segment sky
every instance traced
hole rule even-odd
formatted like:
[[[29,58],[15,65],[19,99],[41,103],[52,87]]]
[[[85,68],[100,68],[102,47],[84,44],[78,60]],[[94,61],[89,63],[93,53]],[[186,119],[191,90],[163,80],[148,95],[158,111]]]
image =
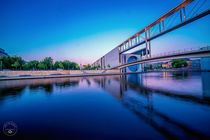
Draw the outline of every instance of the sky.
[[[51,56],[55,61],[62,60],[68,60],[76,62],[79,64],[90,64],[104,55],[150,23],[181,2],[183,0],[162,0],[160,1],[154,0],[74,0],[0,0],[0,48],[2,48],[10,55],[15,55],[20,56],[27,61],[34,60],[41,60],[45,57]],[[210,17],[207,16],[179,29],[152,41],[152,54],[179,49],[206,46],[210,44]],[[206,5],[209,9],[209,0]]]

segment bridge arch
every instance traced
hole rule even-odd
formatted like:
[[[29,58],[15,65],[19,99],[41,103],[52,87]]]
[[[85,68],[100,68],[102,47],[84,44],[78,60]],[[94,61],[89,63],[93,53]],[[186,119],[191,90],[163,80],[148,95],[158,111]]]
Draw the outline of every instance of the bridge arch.
[[[139,64],[134,65],[128,67],[128,68],[131,72],[135,72],[138,71],[139,68]],[[129,58],[128,56],[127,63],[129,63],[134,62],[138,60],[139,59],[135,56],[130,56]]]

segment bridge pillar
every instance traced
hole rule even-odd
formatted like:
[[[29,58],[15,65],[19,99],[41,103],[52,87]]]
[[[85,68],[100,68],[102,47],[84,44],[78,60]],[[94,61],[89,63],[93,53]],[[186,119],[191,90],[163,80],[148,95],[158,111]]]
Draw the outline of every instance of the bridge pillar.
[[[151,43],[149,39],[149,56],[151,59]],[[150,38],[150,29],[148,29],[148,38]]]
[[[139,66],[138,70],[135,72],[144,72],[144,64],[140,63],[142,64],[138,64]]]
[[[148,58],[148,53],[147,40],[147,31],[145,27],[145,43],[146,47],[145,45],[146,49],[146,58]]]
[[[210,71],[210,58],[201,58],[200,65],[201,63],[201,70],[204,71]]]
[[[140,64],[140,72],[144,72],[144,64],[142,64],[144,63]]]

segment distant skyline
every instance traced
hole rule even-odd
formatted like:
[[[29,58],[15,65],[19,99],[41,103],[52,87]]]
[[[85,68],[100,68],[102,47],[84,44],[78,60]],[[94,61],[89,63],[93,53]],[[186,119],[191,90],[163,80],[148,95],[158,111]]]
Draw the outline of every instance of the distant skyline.
[[[76,62],[79,64],[90,64],[101,57],[131,36],[178,4],[184,0],[169,1],[165,0],[160,1],[154,0],[147,1],[143,0],[0,0],[0,48],[4,49],[9,55],[15,55],[20,56],[27,61],[36,59],[37,60],[41,60],[45,57],[51,56],[55,61],[60,60],[68,60]],[[151,42],[152,46],[152,53],[157,53],[186,48],[205,46],[210,44],[210,17],[208,16],[201,19],[161,37]]]

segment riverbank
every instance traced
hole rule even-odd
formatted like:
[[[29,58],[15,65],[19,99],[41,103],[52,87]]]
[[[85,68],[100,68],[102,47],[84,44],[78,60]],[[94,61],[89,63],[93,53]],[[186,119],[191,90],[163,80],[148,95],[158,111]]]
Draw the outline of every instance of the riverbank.
[[[17,80],[32,79],[37,79],[52,78],[60,78],[75,77],[79,77],[94,76],[98,76],[113,75],[121,75],[126,73],[90,73],[88,74],[76,74],[60,75],[49,75],[33,76],[27,76],[11,77],[0,77],[0,81],[7,80]]]
[[[137,73],[143,73],[141,72],[133,72],[121,73],[120,70],[116,69],[112,70],[64,70],[58,71],[54,70],[48,71],[0,71],[0,81],[7,80],[13,80],[32,79],[36,79],[53,78],[57,78],[74,77],[78,77],[93,76],[97,76],[116,75],[132,74]],[[210,72],[210,71],[203,71],[196,69],[185,69],[182,68],[178,69],[162,69],[150,70],[144,71],[144,73],[153,72],[176,72],[180,71],[187,72]]]
[[[115,70],[70,70],[52,71],[53,70],[49,71],[0,71],[0,80],[13,80],[30,79],[35,79],[52,78],[56,78],[73,77],[77,77],[90,76],[94,76],[111,75],[115,75],[124,74],[119,72],[121,71],[117,69]]]
[[[62,75],[79,74],[87,74],[104,73],[120,73],[120,70],[116,69],[112,69],[114,70],[44,70],[30,71],[26,71],[22,70],[18,71],[0,71],[0,77],[17,77],[34,76],[39,76],[56,75]]]

